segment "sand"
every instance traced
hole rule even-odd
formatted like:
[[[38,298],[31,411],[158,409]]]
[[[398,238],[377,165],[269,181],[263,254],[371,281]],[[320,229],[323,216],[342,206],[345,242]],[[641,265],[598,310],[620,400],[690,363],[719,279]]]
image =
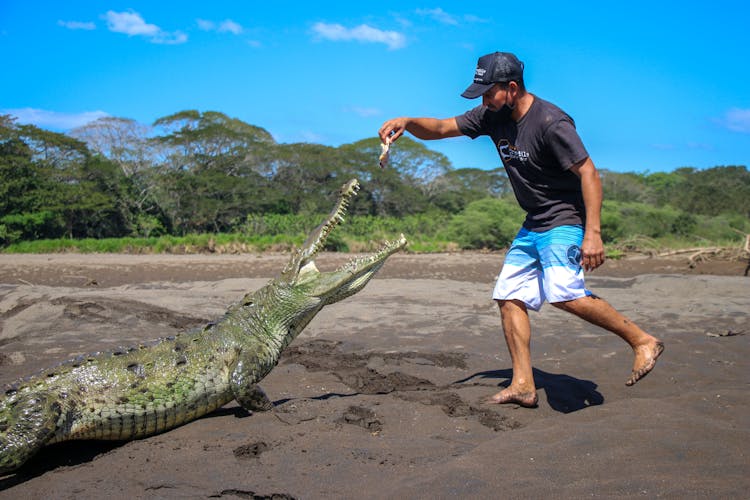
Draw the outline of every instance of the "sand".
[[[745,263],[713,261],[691,270],[683,258],[612,260],[588,276],[588,287],[666,343],[666,350],[652,374],[631,388],[625,386],[633,358],[626,345],[613,335],[548,306],[532,316],[532,353],[540,401],[538,409],[483,404],[484,399],[509,383],[511,366],[500,328],[499,312],[489,297],[502,253],[395,255],[361,293],[323,310],[286,352],[280,364],[260,383],[276,405],[270,412],[248,414],[233,403],[201,419],[160,435],[127,443],[67,443],[48,447],[16,474],[0,478],[0,498],[579,498],[588,497],[747,498],[750,482],[750,320],[750,278],[742,276]],[[6,383],[82,353],[115,349],[196,327],[223,314],[226,307],[279,272],[288,258],[282,255],[131,256],[130,255],[0,255],[0,383]],[[332,268],[350,256],[326,253],[318,259],[321,268]]]

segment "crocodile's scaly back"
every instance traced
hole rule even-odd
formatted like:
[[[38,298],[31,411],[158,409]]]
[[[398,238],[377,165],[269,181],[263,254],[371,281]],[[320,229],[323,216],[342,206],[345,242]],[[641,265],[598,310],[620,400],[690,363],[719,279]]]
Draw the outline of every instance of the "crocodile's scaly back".
[[[74,439],[124,440],[138,438],[165,431],[204,415],[236,399],[241,406],[249,410],[269,409],[271,403],[257,384],[277,363],[282,352],[324,306],[341,300],[362,289],[390,255],[407,245],[403,236],[394,242],[388,242],[375,254],[357,259],[332,272],[318,272],[314,260],[328,236],[342,220],[350,199],[360,187],[354,179],[343,186],[336,205],[329,216],[309,236],[303,247],[293,253],[289,263],[278,277],[229,308],[224,317],[202,329],[116,352],[97,354],[69,361],[7,387],[0,403],[0,474],[14,471],[47,444]]]

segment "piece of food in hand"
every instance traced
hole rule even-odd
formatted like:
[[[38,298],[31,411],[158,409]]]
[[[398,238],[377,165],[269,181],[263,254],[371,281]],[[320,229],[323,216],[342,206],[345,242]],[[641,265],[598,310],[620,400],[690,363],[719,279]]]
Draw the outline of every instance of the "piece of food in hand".
[[[389,159],[389,152],[391,143],[390,138],[387,138],[385,143],[381,142],[381,153],[379,157],[379,164],[381,168],[385,168],[387,166]]]

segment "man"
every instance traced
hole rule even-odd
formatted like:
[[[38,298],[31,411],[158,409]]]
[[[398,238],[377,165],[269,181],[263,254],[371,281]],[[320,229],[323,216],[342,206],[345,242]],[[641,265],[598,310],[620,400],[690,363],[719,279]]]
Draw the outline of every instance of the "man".
[[[471,100],[482,96],[482,104],[459,116],[445,119],[401,117],[386,121],[378,131],[382,142],[395,142],[406,130],[419,139],[430,140],[466,135],[473,139],[482,135],[490,136],[495,144],[519,203],[527,213],[524,224],[508,252],[493,293],[501,311],[502,323],[512,363],[513,375],[510,385],[489,399],[494,403],[513,403],[528,407],[537,407],[538,398],[533,378],[530,354],[530,325],[528,309],[539,310],[545,299],[557,307],[616,334],[630,345],[634,353],[634,365],[625,385],[631,386],[650,372],[664,348],[663,343],[643,330],[585,288],[583,272],[597,269],[605,259],[600,227],[602,192],[600,177],[577,133],[572,118],[556,106],[526,91],[523,76],[523,64],[511,53],[497,52],[479,58],[473,82],[461,95]]]

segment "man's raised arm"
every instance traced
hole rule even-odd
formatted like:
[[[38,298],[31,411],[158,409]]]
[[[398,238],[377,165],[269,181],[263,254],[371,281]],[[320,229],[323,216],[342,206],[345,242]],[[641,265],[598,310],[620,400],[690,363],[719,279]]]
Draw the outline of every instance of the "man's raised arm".
[[[419,139],[428,140],[432,140],[458,136],[462,135],[454,118],[443,119],[429,118],[398,117],[387,121],[380,127],[379,135],[383,143],[396,141],[406,130]]]

